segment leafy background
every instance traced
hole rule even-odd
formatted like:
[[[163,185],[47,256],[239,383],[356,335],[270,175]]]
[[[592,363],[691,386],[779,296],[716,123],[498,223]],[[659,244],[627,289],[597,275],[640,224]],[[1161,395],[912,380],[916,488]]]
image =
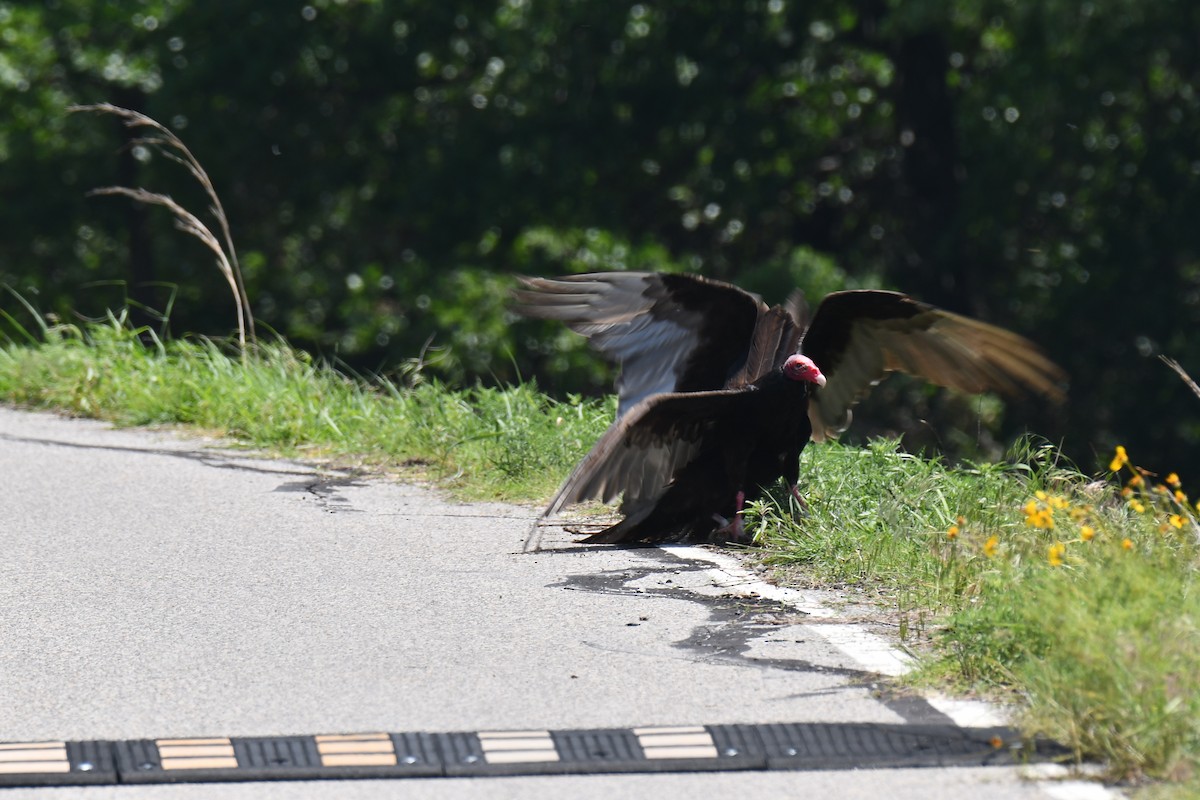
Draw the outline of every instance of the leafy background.
[[[513,320],[504,309],[512,274],[619,268],[690,270],[734,281],[778,301],[797,285],[812,297],[846,286],[885,286],[1016,329],[1040,344],[1072,374],[1071,398],[1066,409],[952,397],[903,381],[888,381],[856,419],[856,436],[898,431],[910,448],[937,447],[955,455],[989,454],[1026,427],[1058,443],[1087,470],[1121,441],[1148,467],[1200,474],[1200,405],[1156,356],[1164,352],[1198,373],[1200,141],[1200,5],[1177,1],[700,0],[688,3],[614,3],[607,0],[314,0],[0,2],[0,261],[0,281],[46,314],[92,317],[131,301],[145,319],[178,334],[228,335],[234,309],[208,253],[172,229],[167,213],[85,193],[105,184],[146,185],[200,211],[206,203],[178,166],[135,146],[115,118],[65,113],[70,104],[110,102],[150,114],[176,131],[208,169],[227,208],[259,326],[355,369],[387,372],[422,356],[451,381],[492,383],[533,377],[553,392],[602,391],[609,376],[562,330]],[[20,322],[23,307],[11,292],[0,306]]]

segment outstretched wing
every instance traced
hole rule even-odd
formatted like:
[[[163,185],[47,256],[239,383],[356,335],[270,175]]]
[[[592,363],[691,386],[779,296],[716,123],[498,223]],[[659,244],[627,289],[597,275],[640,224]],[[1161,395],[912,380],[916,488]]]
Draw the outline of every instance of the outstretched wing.
[[[759,298],[732,285],[691,275],[626,272],[580,274],[554,279],[520,277],[523,289],[516,291],[514,310],[527,317],[558,320],[589,339],[589,344],[622,368],[616,384],[619,399],[618,417],[622,417],[640,402],[654,394],[719,390],[746,362],[759,314],[767,309]]]
[[[930,306],[900,293],[870,290],[831,293],[821,302],[801,343],[801,351],[812,358],[828,379],[825,387],[812,392],[808,411],[813,427],[813,439],[819,441],[837,434],[849,424],[851,407],[889,371],[901,371],[944,386],[971,393],[994,391],[1012,395],[1032,391],[1061,403],[1067,375],[1025,338],[1010,331]]]
[[[542,516],[552,516],[568,505],[593,499],[609,502],[622,495],[622,511],[629,517],[639,518],[648,513],[667,490],[678,471],[691,462],[706,444],[706,439],[727,415],[739,413],[741,400],[754,389],[745,388],[704,392],[658,394],[641,403],[611,426],[568,477]]]

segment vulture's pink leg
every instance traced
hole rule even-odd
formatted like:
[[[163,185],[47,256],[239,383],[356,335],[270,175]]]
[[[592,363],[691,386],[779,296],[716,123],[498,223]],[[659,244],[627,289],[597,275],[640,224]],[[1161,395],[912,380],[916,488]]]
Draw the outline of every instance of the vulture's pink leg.
[[[739,490],[736,495],[735,513],[733,524],[733,538],[738,541],[742,540],[744,536],[743,513],[745,501],[745,491]]]
[[[797,502],[804,513],[807,516],[809,512],[809,507],[799,490],[797,485],[791,484],[789,488],[790,493]]]
[[[743,513],[745,505],[745,495],[744,491],[738,491],[735,500],[735,512],[732,518],[728,520],[715,513],[711,517],[721,526],[711,534],[714,541],[724,541],[741,542],[745,541],[743,518]]]

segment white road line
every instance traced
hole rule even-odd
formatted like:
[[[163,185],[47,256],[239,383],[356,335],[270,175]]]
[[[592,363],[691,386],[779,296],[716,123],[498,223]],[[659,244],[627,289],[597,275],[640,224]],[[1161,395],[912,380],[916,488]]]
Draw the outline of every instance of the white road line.
[[[886,639],[870,632],[861,626],[836,622],[839,613],[802,590],[772,585],[748,570],[734,557],[693,546],[671,547],[669,551],[689,560],[705,561],[715,565],[707,574],[715,585],[731,594],[759,597],[784,603],[813,618],[806,626],[812,629],[866,670],[889,676],[899,676],[909,671],[914,664],[913,659]]]
[[[750,571],[735,557],[696,546],[671,546],[669,551],[685,559],[710,563],[715,566],[704,574],[715,586],[732,595],[758,597],[784,603],[810,616],[814,620],[805,624],[866,670],[889,676],[903,675],[915,666],[915,660],[883,637],[871,633],[859,625],[831,622],[839,616],[839,612],[802,590],[771,585]],[[1068,779],[1072,774],[1065,766],[1039,765],[1025,774],[1053,800],[1120,800],[1124,795],[1099,783]],[[934,695],[926,697],[931,705],[961,727],[998,727],[1011,724],[1002,708],[986,702]]]

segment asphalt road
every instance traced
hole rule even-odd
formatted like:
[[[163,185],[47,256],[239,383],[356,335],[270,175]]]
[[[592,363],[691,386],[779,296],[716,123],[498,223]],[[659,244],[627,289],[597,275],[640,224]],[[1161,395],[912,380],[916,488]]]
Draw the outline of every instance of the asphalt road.
[[[974,709],[882,691],[878,672],[898,672],[903,661],[873,633],[843,620],[816,595],[771,591],[727,554],[696,548],[607,549],[578,547],[563,532],[548,528],[529,538],[536,510],[497,504],[458,504],[432,491],[292,462],[257,458],[207,441],[160,431],[114,430],[104,424],[0,408],[0,742],[320,734],[371,731],[481,731],[812,722],[965,723]],[[690,796],[954,798],[1082,798],[1112,796],[1092,784],[1024,779],[1016,767],[979,767],[247,783],[0,790],[0,798],[182,798],[537,797]]]

